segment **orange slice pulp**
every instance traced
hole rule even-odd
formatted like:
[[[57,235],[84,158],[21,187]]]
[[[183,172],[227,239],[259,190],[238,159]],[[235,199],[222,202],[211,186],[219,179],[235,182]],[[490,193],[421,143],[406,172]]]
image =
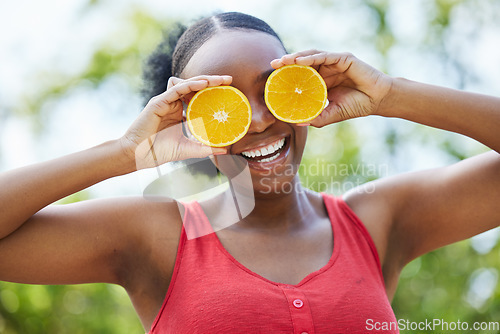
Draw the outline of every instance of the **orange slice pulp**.
[[[191,133],[197,140],[206,145],[214,147],[222,147],[230,145],[241,139],[248,131],[251,121],[252,114],[250,105],[245,95],[237,89],[231,86],[219,86],[206,88],[196,93],[190,101],[187,108],[186,115],[187,124]]]
[[[313,68],[309,66],[297,65],[286,65],[272,72],[266,83],[264,96],[267,107],[276,118],[283,121],[291,123],[305,123],[317,117],[328,104],[326,84],[320,74]]]

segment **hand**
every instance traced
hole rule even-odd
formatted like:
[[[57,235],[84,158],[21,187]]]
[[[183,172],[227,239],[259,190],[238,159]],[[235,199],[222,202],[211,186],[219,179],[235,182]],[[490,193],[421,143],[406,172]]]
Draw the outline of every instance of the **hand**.
[[[184,80],[172,76],[168,82],[167,91],[151,99],[138,117],[120,140],[123,149],[130,159],[135,159],[138,169],[154,167],[163,163],[191,158],[202,158],[212,154],[216,155],[226,153],[226,148],[213,148],[187,138],[182,132],[183,110],[183,102],[187,103],[194,95],[198,91],[208,87],[223,85],[229,85],[232,81],[231,76],[199,76]]]
[[[309,50],[284,56],[271,62],[272,67],[277,69],[285,65],[297,64],[311,66],[317,70],[324,79],[327,87],[329,104],[318,117],[311,121],[310,124],[317,127],[357,117],[361,117],[376,114],[381,103],[390,91],[392,86],[392,78],[377,70],[348,53],[331,53],[314,50]]]

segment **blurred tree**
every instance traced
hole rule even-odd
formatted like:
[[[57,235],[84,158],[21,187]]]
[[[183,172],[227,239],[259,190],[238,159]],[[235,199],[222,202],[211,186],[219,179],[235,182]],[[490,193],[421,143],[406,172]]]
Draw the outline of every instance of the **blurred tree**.
[[[467,51],[477,38],[479,30],[494,27],[500,16],[500,2],[493,0],[417,0],[405,2],[390,0],[318,0],[309,2],[303,10],[318,13],[318,24],[337,20],[344,25],[343,16],[356,23],[338,39],[348,48],[356,48],[363,44],[360,50],[373,50],[372,58],[379,62],[380,68],[392,75],[404,76],[406,67],[418,67],[421,73],[427,73],[426,80],[458,88],[485,89],[484,74],[470,64],[471,53]],[[311,189],[339,194],[359,184],[391,174],[411,170],[431,160],[431,165],[455,162],[485,150],[483,146],[456,135],[402,121],[371,118],[350,121],[320,129],[311,129],[300,173],[303,183]],[[416,322],[437,318],[451,322],[498,321],[500,317],[500,290],[498,286],[499,248],[494,232],[469,241],[464,241],[433,252],[414,261],[403,271],[393,306],[398,318]],[[118,287],[102,284],[74,286],[34,286],[0,282],[0,333],[143,333],[142,328],[124,291]],[[129,13],[120,31],[104,31],[105,37],[93,52],[88,64],[81,72],[71,74],[45,69],[33,75],[33,80],[38,80],[40,89],[27,92],[13,112],[28,116],[42,133],[52,102],[62,100],[79,87],[98,94],[107,79],[119,76],[128,86],[137,91],[140,84],[140,64],[158,42],[162,32],[170,26],[172,18],[159,19],[135,6]],[[302,45],[298,33],[280,28],[278,16],[274,25],[293,49],[300,49]],[[403,5],[420,11],[420,26],[411,33],[402,33],[402,25],[418,18]],[[105,9],[104,1],[90,0],[82,15]],[[62,202],[78,201],[89,198],[89,192],[81,192]],[[285,11],[290,1],[277,0],[273,4]],[[0,120],[8,117],[0,100]],[[313,40],[318,33],[308,32],[300,34]],[[134,32],[124,37],[123,31]],[[116,38],[126,42],[116,44]],[[364,31],[354,29],[360,25]]]

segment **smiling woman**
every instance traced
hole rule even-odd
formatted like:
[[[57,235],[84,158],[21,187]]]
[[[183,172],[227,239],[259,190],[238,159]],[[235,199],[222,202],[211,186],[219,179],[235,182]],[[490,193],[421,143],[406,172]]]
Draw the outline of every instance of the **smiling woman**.
[[[74,154],[0,175],[0,280],[40,284],[115,283],[125,288],[146,330],[152,333],[212,332],[365,333],[371,323],[397,324],[391,304],[402,268],[413,259],[442,246],[461,240],[497,226],[500,218],[497,205],[500,200],[499,152],[500,98],[457,91],[390,77],[349,54],[312,50],[288,54],[277,34],[264,22],[252,16],[231,12],[204,18],[167,41],[172,48],[159,47],[150,60],[146,75],[153,93],[144,109],[122,137]],[[325,81],[329,102],[319,116],[310,121],[310,126],[321,127],[352,118],[374,115],[400,118],[466,135],[491,147],[493,151],[444,168],[389,177],[354,189],[340,197],[317,193],[303,188],[298,175],[309,127],[281,121],[270,112],[264,100],[265,82],[274,70],[293,64],[313,67]],[[222,173],[228,171],[223,162],[238,156],[251,175],[251,191],[235,195],[234,187],[202,202],[177,203],[173,200],[149,201],[144,198],[121,198],[86,201],[64,206],[49,206],[55,201],[108,178],[169,162],[209,156]],[[183,105],[190,102],[199,90],[230,85],[244,94],[253,112],[247,134],[231,145],[215,148],[199,143],[181,131],[184,118]],[[246,196],[256,203],[254,209],[235,223],[217,231],[213,223],[222,219],[236,201]],[[239,186],[237,176],[227,175]]]

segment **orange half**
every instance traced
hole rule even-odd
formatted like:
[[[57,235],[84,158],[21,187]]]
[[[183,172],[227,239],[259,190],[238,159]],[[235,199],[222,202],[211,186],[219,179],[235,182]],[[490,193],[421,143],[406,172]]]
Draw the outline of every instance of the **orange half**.
[[[189,103],[187,108],[186,117],[187,123],[190,131],[195,138],[202,143],[214,147],[222,147],[230,145],[241,139],[248,131],[252,117],[251,108],[247,98],[242,92],[231,86],[218,86],[206,88],[196,93]]]
[[[266,104],[273,115],[279,120],[291,123],[305,123],[317,117],[328,104],[326,84],[320,74],[313,68],[309,66],[297,65],[286,65],[272,72],[266,83],[264,96]]]

